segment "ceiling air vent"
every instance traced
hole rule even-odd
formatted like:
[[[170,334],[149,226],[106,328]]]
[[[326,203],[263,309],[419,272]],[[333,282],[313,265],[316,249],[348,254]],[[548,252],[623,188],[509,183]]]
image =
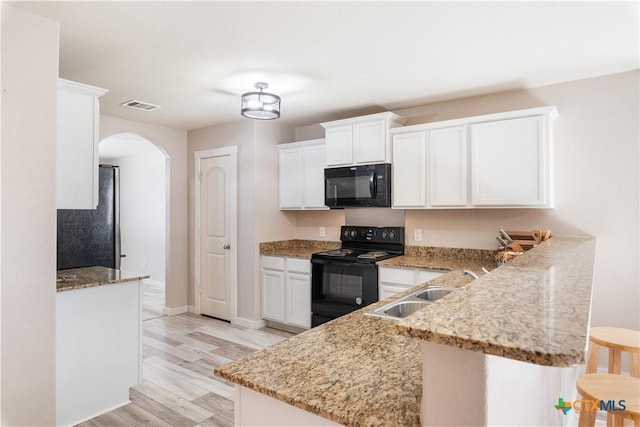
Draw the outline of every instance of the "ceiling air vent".
[[[131,100],[120,104],[120,105],[124,107],[130,108],[138,110],[148,111],[152,111],[161,108],[160,106],[140,101],[136,100]]]

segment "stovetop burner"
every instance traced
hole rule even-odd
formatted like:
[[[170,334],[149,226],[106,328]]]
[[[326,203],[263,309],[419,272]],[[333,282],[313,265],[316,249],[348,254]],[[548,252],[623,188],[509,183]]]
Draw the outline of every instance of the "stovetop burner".
[[[368,263],[372,263],[404,254],[404,227],[377,227],[355,226],[343,226],[341,229],[341,235],[342,247],[339,249],[321,252],[312,255],[312,259],[321,259],[340,258],[341,262]]]
[[[353,249],[335,249],[337,250],[332,250],[324,252],[319,253],[319,255],[341,257],[349,255],[353,253]]]
[[[366,259],[375,259],[383,257],[390,255],[386,252],[382,251],[371,251],[373,252],[368,252],[357,255],[357,258]]]

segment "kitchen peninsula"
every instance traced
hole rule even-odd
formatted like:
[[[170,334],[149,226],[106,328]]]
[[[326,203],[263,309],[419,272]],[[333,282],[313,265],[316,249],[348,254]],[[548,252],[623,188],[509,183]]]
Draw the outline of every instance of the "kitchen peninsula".
[[[56,306],[56,425],[61,426],[76,424],[129,402],[129,388],[139,383],[141,372],[141,280],[150,276],[103,267],[87,267],[58,271]]]
[[[394,296],[216,369],[215,374],[237,384],[236,425],[299,425],[406,426],[433,425],[441,414],[436,406],[448,409],[446,423],[455,424],[458,416],[483,414],[473,422],[484,424],[494,420],[491,416],[503,407],[491,397],[494,376],[501,363],[507,363],[509,375],[517,374],[507,390],[515,396],[531,385],[521,379],[543,372],[542,377],[559,376],[565,390],[573,387],[572,378],[556,368],[582,363],[585,355],[589,320],[595,243],[594,239],[555,237],[475,281],[457,269],[428,283],[461,288],[400,322],[363,315],[366,311],[402,296]],[[554,408],[538,387],[536,401],[523,401],[521,406]],[[461,370],[454,360],[473,358],[470,370]],[[463,379],[472,385],[470,394],[459,396]],[[434,392],[449,377],[453,386],[443,388],[441,395]],[[516,424],[528,419],[529,412],[517,413]],[[555,382],[546,384],[553,392],[557,393],[561,388]],[[434,378],[434,371],[446,372],[445,377]],[[463,409],[451,410],[456,404],[469,405]],[[431,407],[423,401],[427,395],[431,400]],[[428,359],[432,353],[436,361]],[[552,418],[551,423],[562,422]]]

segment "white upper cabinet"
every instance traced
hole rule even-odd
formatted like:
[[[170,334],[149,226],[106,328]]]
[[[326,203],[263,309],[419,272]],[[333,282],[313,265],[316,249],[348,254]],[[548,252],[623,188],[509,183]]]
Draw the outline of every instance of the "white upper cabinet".
[[[467,131],[465,126],[456,126],[439,129],[428,130],[427,173],[428,171],[427,186],[428,192],[427,196],[428,204],[432,207],[463,207],[467,205]]]
[[[328,209],[324,204],[324,172],[326,153],[324,139],[278,145],[279,155],[279,202],[281,210],[290,209]]]
[[[390,112],[370,115],[330,122],[320,123],[325,129],[326,148],[327,152],[326,165],[332,167],[355,165],[360,164],[391,163],[391,147],[389,130],[395,127],[402,126],[407,120]]]
[[[308,209],[327,209],[324,197],[324,170],[326,162],[326,147],[323,140],[316,143],[310,143],[301,149],[302,161],[302,189],[304,190],[302,194],[302,207]]]
[[[550,137],[545,136],[546,121],[543,115],[519,118],[470,125],[471,144],[472,206],[508,206],[551,207],[550,189],[550,164],[549,153]]]
[[[426,132],[421,131],[417,132],[403,133],[393,137],[393,156],[394,162],[392,166],[392,203],[394,207],[403,208],[424,208],[426,205]]]
[[[326,147],[326,165],[335,166],[353,164],[353,125],[346,125],[344,126],[339,126],[326,129],[325,134],[326,141],[332,141]]]
[[[57,209],[96,209],[98,202],[98,181],[99,105],[98,98],[107,92],[106,90],[62,79],[58,81],[58,99],[56,185]]]
[[[392,130],[393,140],[393,207],[400,208],[553,208],[552,122],[558,114],[555,107],[538,108],[410,126]]]

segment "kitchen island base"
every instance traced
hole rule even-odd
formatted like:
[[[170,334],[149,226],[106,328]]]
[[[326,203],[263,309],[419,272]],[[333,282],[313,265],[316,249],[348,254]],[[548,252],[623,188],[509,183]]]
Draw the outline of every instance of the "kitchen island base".
[[[301,427],[308,426],[322,426],[333,427],[342,425],[314,414],[295,407],[281,401],[239,385],[235,385],[235,426],[258,426],[269,427],[274,426],[292,427],[297,426]]]
[[[422,426],[529,426],[536,425],[555,426],[576,425],[577,421],[573,413],[565,414],[554,407],[561,396],[567,402],[577,399],[575,385],[581,367],[555,367],[543,366],[424,341],[422,345],[423,359],[423,390],[421,410]]]
[[[141,280],[137,279],[126,282],[61,291],[56,296],[56,426],[74,425],[129,403],[129,388],[139,383],[141,374]]]

